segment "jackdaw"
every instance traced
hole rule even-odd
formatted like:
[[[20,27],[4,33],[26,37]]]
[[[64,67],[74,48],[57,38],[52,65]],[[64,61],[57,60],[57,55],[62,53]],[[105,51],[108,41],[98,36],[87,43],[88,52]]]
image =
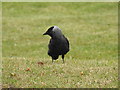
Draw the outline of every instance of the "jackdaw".
[[[49,28],[43,35],[49,35],[51,38],[49,42],[48,49],[49,47],[48,54],[48,55],[52,57],[52,63],[54,59],[55,60],[58,59],[59,55],[62,55],[62,59],[64,64],[64,58],[65,54],[69,51],[69,42],[67,38],[62,34],[62,30],[58,27],[57,26],[53,26]]]

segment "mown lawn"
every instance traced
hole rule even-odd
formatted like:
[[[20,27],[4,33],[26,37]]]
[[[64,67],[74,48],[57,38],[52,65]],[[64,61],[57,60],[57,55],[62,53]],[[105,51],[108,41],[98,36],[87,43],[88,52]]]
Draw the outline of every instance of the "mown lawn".
[[[74,3],[66,2],[68,3],[52,2],[51,3],[45,2],[36,2],[38,3],[33,2],[29,3],[15,2],[3,2],[2,5],[2,64],[2,76],[3,88],[7,87],[34,88],[73,88],[98,88],[96,87],[105,88],[110,88],[114,87],[114,88],[118,87],[118,51],[117,53],[118,45],[118,3],[85,3],[81,2]],[[65,57],[65,62],[63,65],[61,58],[56,61],[53,64],[51,58],[47,54],[47,47],[50,37],[41,35],[50,27],[54,25],[60,27],[65,35],[70,41],[70,51]]]

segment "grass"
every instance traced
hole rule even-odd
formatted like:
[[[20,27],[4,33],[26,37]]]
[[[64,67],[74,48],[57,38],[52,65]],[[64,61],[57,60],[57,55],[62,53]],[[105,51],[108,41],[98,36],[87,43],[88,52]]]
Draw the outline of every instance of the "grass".
[[[54,88],[70,88],[68,87],[81,88],[118,88],[118,56],[117,52],[118,42],[118,24],[117,26],[118,18],[117,3],[58,3],[49,3],[45,2],[37,3],[31,2],[33,3],[7,2],[3,2],[2,8],[3,12],[3,20],[2,25],[3,23],[2,40],[2,50],[3,66],[2,70],[3,74],[2,79],[3,83],[3,87],[15,87],[34,88],[32,87],[39,88],[45,88],[49,87]],[[42,35],[49,27],[54,25],[59,26],[62,30],[65,35],[70,41],[70,51],[65,57],[65,64],[62,64],[61,58],[60,58],[52,64],[51,57],[48,56],[47,53],[48,48],[47,47],[50,37],[44,36]],[[43,64],[38,63],[42,62]]]

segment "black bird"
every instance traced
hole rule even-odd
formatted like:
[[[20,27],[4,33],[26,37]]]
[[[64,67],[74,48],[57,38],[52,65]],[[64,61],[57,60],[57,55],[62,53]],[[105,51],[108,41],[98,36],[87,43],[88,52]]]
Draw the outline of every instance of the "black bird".
[[[48,46],[49,50],[48,51],[48,55],[52,57],[52,63],[54,59],[55,60],[58,59],[59,55],[62,55],[62,59],[64,64],[64,58],[65,54],[69,51],[69,42],[67,38],[62,34],[62,30],[58,27],[57,26],[53,26],[49,28],[43,35],[49,35],[51,38]]]

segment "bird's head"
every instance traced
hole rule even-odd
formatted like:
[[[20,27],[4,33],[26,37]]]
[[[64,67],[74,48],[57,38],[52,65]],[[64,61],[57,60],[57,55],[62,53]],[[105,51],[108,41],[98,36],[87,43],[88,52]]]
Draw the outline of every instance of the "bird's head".
[[[57,36],[58,37],[62,35],[61,29],[60,28],[56,26],[53,26],[49,28],[43,35],[48,35],[52,37],[56,37]]]

